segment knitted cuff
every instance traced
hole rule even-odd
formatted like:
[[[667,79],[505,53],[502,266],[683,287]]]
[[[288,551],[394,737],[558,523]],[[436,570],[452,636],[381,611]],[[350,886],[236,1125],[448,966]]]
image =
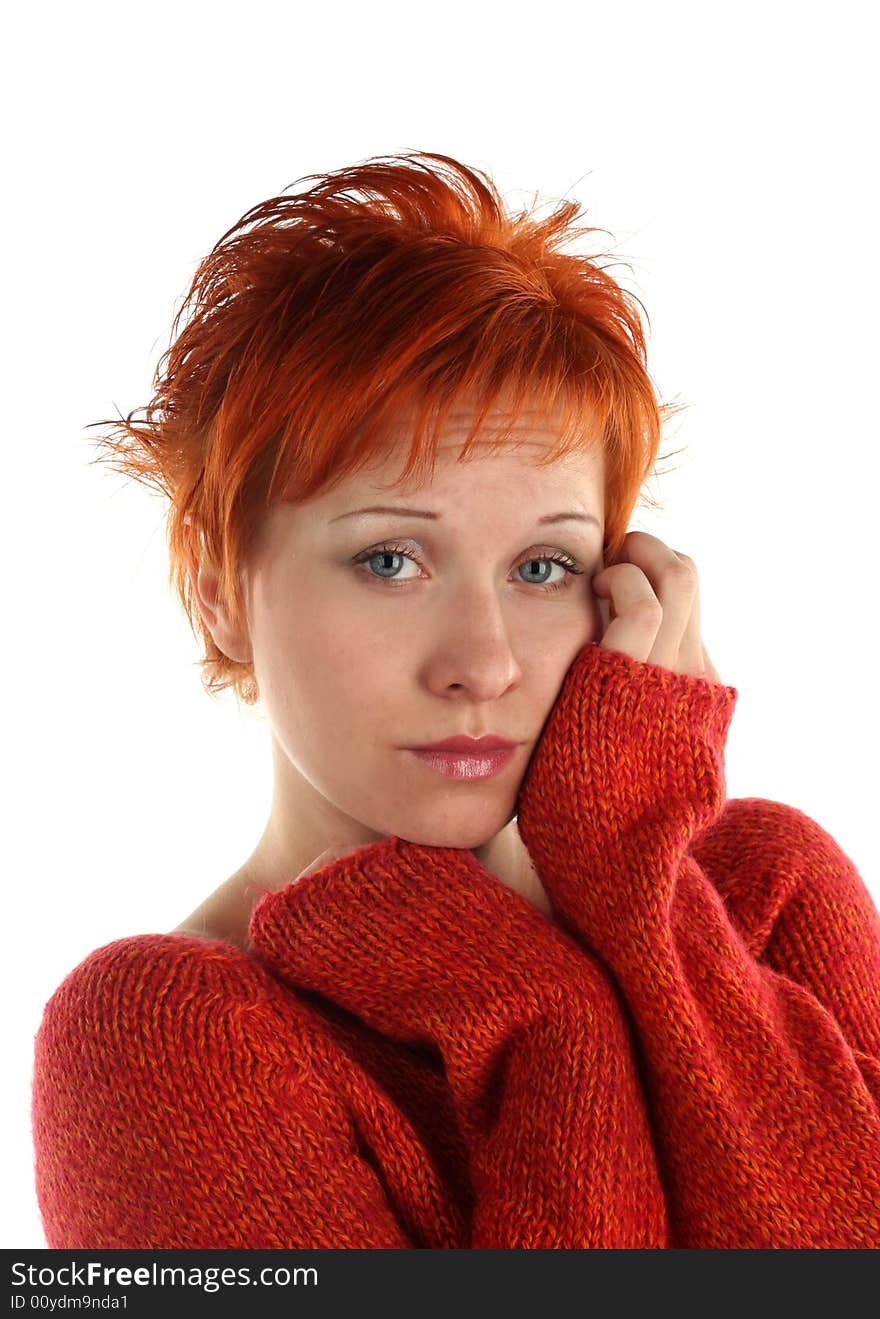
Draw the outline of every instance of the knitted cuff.
[[[588,1024],[609,1011],[609,987],[602,970],[566,933],[484,868],[470,850],[417,845],[393,836],[366,846],[263,897],[253,910],[249,926],[254,956],[290,985],[325,996],[379,1032],[410,1044],[434,1046],[448,1069],[469,1086],[481,1086],[500,1049],[510,1036],[554,1016]]]
[[[598,899],[604,882],[608,887],[604,916],[618,925],[644,918],[644,893],[628,882],[646,856],[655,852],[682,854],[693,836],[716,819],[725,802],[724,748],[738,693],[737,689],[666,669],[591,643],[584,647],[570,667],[528,767],[518,798],[518,829],[552,903],[570,925],[583,928],[575,916],[590,900],[589,887]]]

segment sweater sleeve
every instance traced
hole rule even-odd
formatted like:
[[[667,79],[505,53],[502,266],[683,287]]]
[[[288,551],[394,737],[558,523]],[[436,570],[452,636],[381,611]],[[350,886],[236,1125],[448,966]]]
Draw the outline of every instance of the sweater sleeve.
[[[266,972],[229,945],[177,934],[139,936],[100,947],[66,978],[47,1004],[36,1039],[32,1110],[37,1197],[49,1248],[313,1248],[406,1247],[413,1244],[389,1206],[375,1171],[361,1158],[345,1111],[310,1060],[315,1050],[304,1011]]]
[[[629,1033],[615,989],[597,962],[463,850],[423,848],[389,838],[263,897],[251,916],[252,957],[227,944],[181,934],[137,936],[99,948],[68,976],[47,1004],[36,1040],[32,1111],[37,1191],[47,1243],[51,1248],[392,1248],[424,1245],[419,1224],[388,1196],[395,1180],[362,1148],[343,1059],[328,1054],[309,1007],[285,986],[319,992],[392,1039],[432,1046],[440,1053],[470,1159],[474,1195],[469,1244],[474,1247],[666,1246],[666,1210]]]
[[[441,1060],[468,1153],[474,1201],[469,1245],[473,1248],[665,1247],[666,1210],[631,1037],[617,993],[600,964],[525,900],[491,875],[469,850],[423,846],[392,837],[371,844],[262,898],[252,913],[250,929],[255,955],[290,985],[323,995],[389,1038],[434,1050]]]
[[[609,968],[631,1012],[656,1125],[667,1190],[672,1245],[691,1248],[878,1247],[880,1231],[880,918],[855,868],[824,831],[790,808],[758,811],[734,802],[725,815],[724,747],[737,689],[679,674],[591,644],[576,656],[530,763],[518,802],[518,827],[561,924]],[[562,787],[568,809],[558,810]]]

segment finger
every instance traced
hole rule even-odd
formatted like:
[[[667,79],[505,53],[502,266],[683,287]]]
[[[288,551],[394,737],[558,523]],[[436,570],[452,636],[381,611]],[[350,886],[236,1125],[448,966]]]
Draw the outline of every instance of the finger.
[[[721,681],[705,649],[702,639],[702,631],[698,571],[695,563],[689,556],[675,552],[680,561],[684,564],[692,574],[695,585],[692,608],[680,646],[677,671],[696,677],[708,677],[712,681]]]
[[[702,655],[699,631],[699,592],[696,565],[690,557],[677,552],[657,537],[644,532],[631,532],[626,538],[626,554],[629,561],[638,565],[646,575],[662,607],[663,616],[647,661],[675,672],[702,672]]]
[[[683,672],[683,662],[694,663],[694,656],[690,652],[690,638],[694,625],[694,613],[696,608],[697,640],[699,644],[699,608],[696,575],[672,550],[667,550],[656,570],[656,583],[654,587],[663,612],[661,622],[648,661],[675,672]],[[683,654],[689,657],[683,661]]]
[[[649,660],[673,671],[697,677],[703,676],[705,666],[701,634],[700,595],[697,567],[689,556],[670,550],[678,566],[667,561],[661,573],[660,600],[664,608],[664,620]]]
[[[633,563],[617,563],[604,569],[593,578],[593,588],[596,594],[609,600],[609,613],[613,609],[612,619],[599,643],[605,648],[618,651],[640,661],[647,660],[662,622],[662,608],[644,572]]]
[[[617,633],[603,642],[612,648],[625,649],[637,658],[644,659],[675,672],[688,672],[700,677],[704,672],[703,650],[700,635],[699,590],[696,566],[690,557],[673,550],[663,541],[647,532],[629,532],[612,567],[627,562],[640,568],[650,589],[660,605],[662,613],[650,650],[644,655],[643,648],[635,651],[630,640]],[[618,593],[616,582],[608,580],[607,584],[615,597]],[[603,587],[601,576],[598,591]]]

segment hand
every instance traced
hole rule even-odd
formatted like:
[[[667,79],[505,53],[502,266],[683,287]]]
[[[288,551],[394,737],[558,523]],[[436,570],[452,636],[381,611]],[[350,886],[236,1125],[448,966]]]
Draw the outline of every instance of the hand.
[[[723,682],[708,655],[700,633],[699,591],[696,565],[689,556],[673,551],[653,535],[638,531],[628,533],[617,559],[593,577],[592,584],[596,595],[609,601],[610,622],[598,645],[625,654],[634,659],[719,684]]]

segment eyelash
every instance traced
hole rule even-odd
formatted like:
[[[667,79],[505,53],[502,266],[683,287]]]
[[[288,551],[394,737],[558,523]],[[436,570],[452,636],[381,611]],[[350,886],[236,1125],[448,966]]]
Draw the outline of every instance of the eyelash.
[[[420,560],[403,545],[388,543],[364,551],[355,557],[354,564],[373,580],[393,589],[399,589],[408,583],[388,578],[382,578],[369,571],[368,566],[370,560],[386,554],[395,555],[410,559],[420,567],[423,566]],[[565,554],[558,552],[552,555],[532,555],[523,560],[524,563],[548,561],[558,564],[565,569],[566,576],[555,584],[533,583],[539,591],[550,593],[566,589],[571,585],[574,576],[582,575],[584,570]]]

